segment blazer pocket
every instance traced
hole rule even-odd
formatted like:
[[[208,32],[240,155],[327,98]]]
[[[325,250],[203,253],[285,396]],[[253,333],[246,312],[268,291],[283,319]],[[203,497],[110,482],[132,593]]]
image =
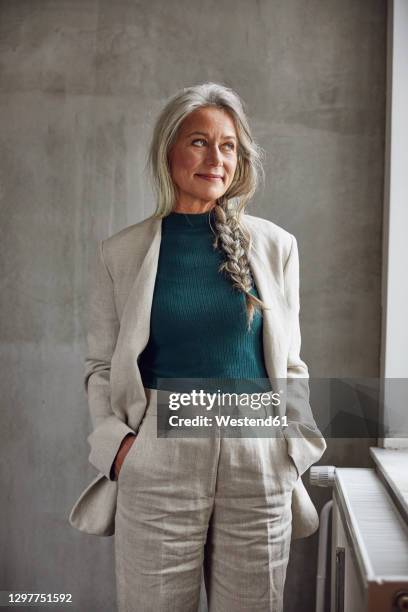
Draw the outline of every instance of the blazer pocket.
[[[299,479],[300,475],[300,473],[297,465],[293,457],[288,453],[288,459],[292,470],[293,470],[295,481],[296,481]]]

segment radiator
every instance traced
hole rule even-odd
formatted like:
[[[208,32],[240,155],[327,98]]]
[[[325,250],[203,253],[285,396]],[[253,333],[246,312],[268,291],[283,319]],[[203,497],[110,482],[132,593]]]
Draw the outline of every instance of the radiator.
[[[333,487],[332,542],[331,575],[331,612],[395,612],[408,609],[408,525],[393,500],[387,487],[382,481],[374,469],[346,468],[336,468]]]

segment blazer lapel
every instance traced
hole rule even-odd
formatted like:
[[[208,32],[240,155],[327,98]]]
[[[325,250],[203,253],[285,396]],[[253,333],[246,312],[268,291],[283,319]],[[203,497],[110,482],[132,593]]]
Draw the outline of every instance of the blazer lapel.
[[[160,218],[152,217],[152,240],[139,271],[131,288],[123,310],[118,338],[111,366],[111,401],[114,412],[124,415],[130,426],[136,429],[144,412],[146,397],[137,360],[147,344],[150,333],[150,322],[153,296],[157,271],[160,250],[162,222]]]
[[[268,265],[267,254],[256,234],[252,233],[252,246],[249,257],[249,261],[252,273],[260,298],[270,307],[263,311],[263,343],[265,366],[273,389],[277,391],[283,386],[287,370],[287,353],[289,344],[290,324],[289,309],[285,297],[273,275],[272,266]]]

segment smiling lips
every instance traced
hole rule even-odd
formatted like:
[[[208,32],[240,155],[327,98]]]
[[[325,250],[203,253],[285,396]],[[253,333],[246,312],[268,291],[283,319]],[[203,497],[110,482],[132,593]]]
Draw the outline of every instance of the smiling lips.
[[[223,177],[219,175],[207,174],[198,174],[196,175],[200,178],[202,178],[205,180],[213,181],[222,180]]]

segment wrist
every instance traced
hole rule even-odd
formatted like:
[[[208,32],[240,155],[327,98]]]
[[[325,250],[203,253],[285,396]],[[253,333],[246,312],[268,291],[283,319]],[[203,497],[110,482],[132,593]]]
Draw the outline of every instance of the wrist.
[[[121,443],[114,460],[111,471],[111,475],[113,475],[112,480],[117,480],[120,469],[123,462],[128,451],[129,451],[130,447],[133,443],[133,440],[131,443],[130,438],[134,438],[137,436],[134,434],[127,434]]]

